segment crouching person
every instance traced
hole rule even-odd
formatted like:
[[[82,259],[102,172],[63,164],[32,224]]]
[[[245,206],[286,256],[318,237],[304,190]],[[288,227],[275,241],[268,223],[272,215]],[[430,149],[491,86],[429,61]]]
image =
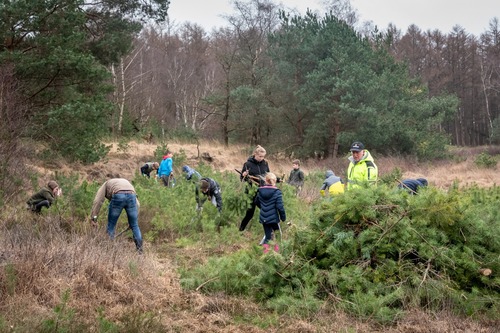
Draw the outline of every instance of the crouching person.
[[[41,188],[38,192],[32,195],[27,201],[27,208],[36,213],[40,214],[43,207],[46,207],[47,209],[55,202],[56,198],[62,195],[62,190],[59,186],[57,182],[53,181],[49,181],[46,187]]]
[[[276,187],[277,176],[269,171],[265,176],[265,185],[260,187],[257,192],[255,203],[260,209],[260,213],[259,218],[260,222],[263,226],[265,235],[262,245],[266,254],[269,250],[269,241],[273,240],[273,234],[280,229],[280,221],[286,222],[286,217],[281,190]],[[274,251],[278,252],[279,248],[278,244],[275,244]]]
[[[209,199],[213,205],[217,207],[218,212],[221,213],[222,211],[222,201],[221,190],[219,184],[214,180],[210,178],[206,177],[200,180],[200,190],[203,195],[198,196],[198,194],[196,198],[197,204],[197,210],[200,211],[205,201]]]
[[[114,240],[116,224],[123,209],[125,210],[127,215],[129,227],[132,230],[133,236],[137,251],[142,254],[143,250],[142,246],[143,242],[141,232],[138,223],[138,218],[139,202],[134,187],[128,180],[121,178],[113,178],[106,181],[98,190],[94,200],[91,215],[91,222],[93,226],[97,226],[97,217],[104,201],[106,199],[110,200],[108,211],[108,217],[107,232],[110,238]]]

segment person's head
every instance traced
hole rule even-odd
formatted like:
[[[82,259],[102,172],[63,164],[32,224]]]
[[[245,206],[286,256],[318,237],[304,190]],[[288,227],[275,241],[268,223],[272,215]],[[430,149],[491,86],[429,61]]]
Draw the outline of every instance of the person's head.
[[[325,174],[325,178],[328,178],[332,176],[335,176],[335,173],[331,170],[330,169],[326,171]]]
[[[163,159],[170,158],[174,155],[173,154],[169,149],[167,149],[163,157]]]
[[[356,162],[360,161],[364,154],[364,147],[363,143],[356,141],[354,142],[353,142],[350,148],[354,161]]]
[[[209,189],[209,182],[207,180],[203,179],[200,182],[200,189],[203,193],[207,193]]]
[[[275,185],[277,181],[277,178],[275,174],[270,172],[267,172],[265,176],[265,183],[268,185]]]
[[[293,169],[299,169],[300,165],[300,160],[296,159],[292,161],[292,165]]]
[[[187,171],[188,173],[190,169],[189,166],[185,165],[182,167],[182,171],[187,173]]]
[[[266,155],[266,150],[261,146],[259,145],[258,144],[254,150],[253,155],[256,161],[257,160],[258,162],[263,161]]]
[[[415,180],[419,181],[422,185],[423,187],[424,185],[424,187],[428,185],[428,181],[424,178],[419,178]]]
[[[52,180],[48,182],[47,187],[52,191],[53,191],[60,187],[59,186],[57,182]]]
[[[158,162],[154,162],[152,166],[154,168],[152,169],[158,170],[159,168],[159,163]]]

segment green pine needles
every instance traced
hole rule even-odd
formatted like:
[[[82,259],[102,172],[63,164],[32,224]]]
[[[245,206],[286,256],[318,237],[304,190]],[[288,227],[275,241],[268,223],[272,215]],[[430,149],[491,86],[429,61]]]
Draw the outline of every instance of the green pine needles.
[[[434,188],[424,188],[419,195],[413,196],[385,185],[347,192],[331,200],[326,200],[314,205],[311,220],[287,229],[288,239],[282,243],[282,252],[263,255],[261,249],[255,245],[250,252],[244,250],[219,258],[215,258],[194,270],[182,271],[183,285],[189,289],[198,289],[208,293],[221,291],[228,294],[248,296],[281,313],[308,315],[313,313],[324,301],[362,318],[372,318],[382,323],[394,322],[412,307],[433,311],[448,310],[458,314],[471,315],[483,314],[497,318],[499,313],[500,271],[500,221],[498,217],[498,202],[500,188],[452,188],[447,192]],[[493,274],[484,274],[486,268]]]

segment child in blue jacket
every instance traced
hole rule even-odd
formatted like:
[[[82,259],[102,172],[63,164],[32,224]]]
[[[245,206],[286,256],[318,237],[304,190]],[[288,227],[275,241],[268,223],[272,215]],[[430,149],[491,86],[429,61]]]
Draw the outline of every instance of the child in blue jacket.
[[[265,185],[260,187],[257,192],[255,203],[260,209],[259,219],[264,229],[265,237],[262,243],[264,249],[264,253],[268,253],[270,245],[267,243],[273,239],[273,233],[281,229],[279,224],[281,221],[286,222],[286,215],[283,202],[282,191],[275,186],[277,179],[274,173],[268,172],[265,176]],[[273,249],[277,252],[279,251],[279,247],[276,243]]]

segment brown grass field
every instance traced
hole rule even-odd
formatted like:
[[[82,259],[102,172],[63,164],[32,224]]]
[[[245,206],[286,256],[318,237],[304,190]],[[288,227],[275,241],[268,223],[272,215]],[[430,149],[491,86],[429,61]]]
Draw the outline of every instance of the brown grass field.
[[[96,310],[101,306],[105,311],[102,315],[109,320],[124,323],[127,332],[171,332],[233,332],[237,333],[278,332],[296,333],[303,332],[413,332],[417,333],[480,332],[489,333],[500,332],[498,322],[461,317],[448,312],[434,313],[413,309],[401,320],[390,326],[382,326],[370,320],[359,320],[329,306],[303,319],[270,314],[250,300],[222,295],[205,295],[199,292],[187,292],[181,288],[175,262],[179,256],[204,256],[203,250],[191,247],[179,248],[165,244],[149,249],[142,257],[128,250],[131,246],[124,237],[109,243],[103,229],[95,230],[84,224],[78,234],[64,232],[68,222],[59,220],[53,215],[34,217],[16,207],[9,207],[1,213],[0,260],[1,271],[0,332],[20,332],[27,328],[34,332],[42,331],[41,319],[55,317],[72,332],[84,331],[77,326],[72,326],[70,315],[56,317],[53,310],[62,303],[61,297],[67,289],[72,292],[65,306],[75,310],[74,317],[80,321],[97,317]],[[484,149],[455,150],[456,162],[419,163],[401,158],[374,156],[381,175],[399,166],[405,177],[426,177],[430,185],[445,189],[457,181],[461,186],[492,186],[500,183],[498,168],[485,169],[474,166],[474,157]],[[55,162],[48,166],[32,165],[40,174],[40,186],[53,177],[55,172],[78,172],[84,180],[103,180],[107,174],[119,173],[121,177],[131,178],[141,165],[152,158],[156,145],[131,142],[125,152],[118,150],[116,143],[106,160],[90,166]],[[215,143],[206,143],[200,146],[173,143],[168,146],[175,154],[184,151],[190,165],[197,166],[199,153],[208,153],[213,159],[212,165],[214,169],[231,171],[242,166],[252,149],[227,148]],[[332,169],[342,176],[347,165],[346,159],[304,161],[302,168],[306,174],[319,170]],[[268,158],[272,171],[279,175],[288,174],[291,168],[290,161],[268,150]],[[270,328],[262,328],[237,318],[254,318],[253,322],[263,322],[270,316],[274,321]],[[102,332],[102,328],[93,322],[85,331]]]

